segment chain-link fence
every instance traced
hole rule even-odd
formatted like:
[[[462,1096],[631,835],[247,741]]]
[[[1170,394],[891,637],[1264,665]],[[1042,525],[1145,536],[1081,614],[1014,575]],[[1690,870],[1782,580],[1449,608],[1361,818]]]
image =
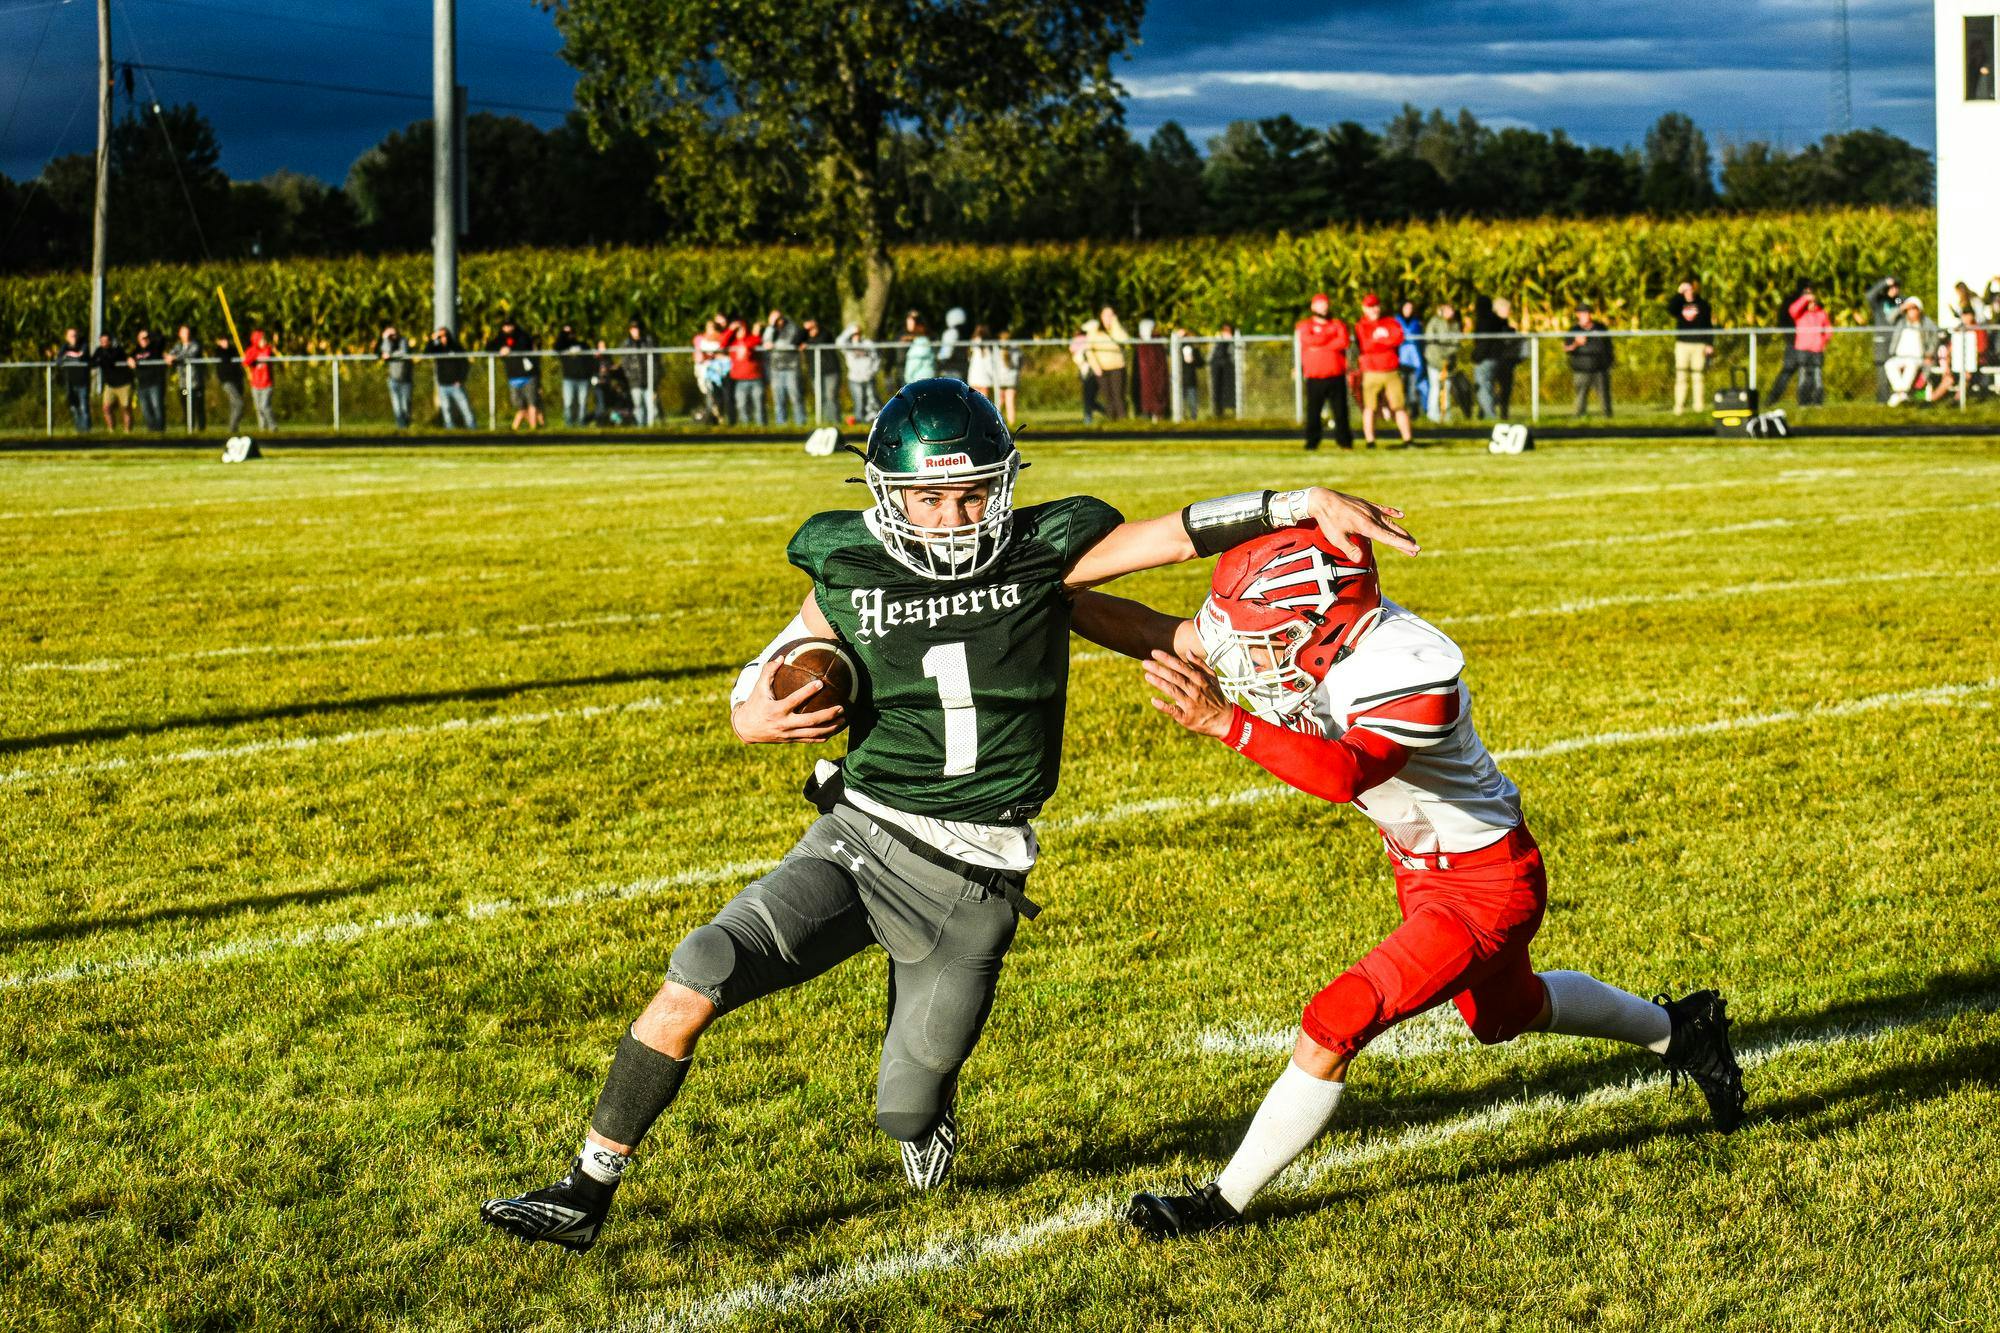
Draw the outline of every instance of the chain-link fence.
[[[1801,348],[1789,329],[1717,329],[1696,343],[1670,331],[1594,330],[1461,337],[1449,353],[1414,339],[1400,368],[1413,419],[1452,425],[1494,420],[1706,425],[1715,392],[1737,386],[1754,389],[1759,410],[1782,407],[1796,419],[1877,424],[1915,420],[1923,410],[1952,412],[1955,419],[2000,422],[2000,326],[1935,328],[1834,328],[1818,348]],[[408,413],[410,427],[618,429],[673,425],[768,428],[862,421],[905,380],[908,343],[855,343],[805,346],[797,372],[756,361],[754,379],[732,378],[729,359],[691,347],[616,348],[589,359],[589,375],[568,374],[555,352],[459,355],[469,424],[457,413],[446,423],[435,361],[413,356]],[[1015,419],[1057,424],[1238,421],[1276,425],[1303,420],[1305,397],[1297,343],[1283,334],[1143,339],[1093,347],[1054,338],[970,343],[945,367],[989,394]],[[397,428],[396,393],[378,357],[350,355],[276,357],[268,406],[276,428],[261,425],[253,393],[245,386],[242,430],[314,432]],[[0,363],[0,432],[76,433],[76,399],[59,366],[40,361]],[[231,403],[212,359],[174,369],[152,401],[161,433],[221,434],[230,428]],[[91,431],[105,429],[103,387],[91,376],[82,397]],[[134,431],[149,429],[143,383],[131,395]]]

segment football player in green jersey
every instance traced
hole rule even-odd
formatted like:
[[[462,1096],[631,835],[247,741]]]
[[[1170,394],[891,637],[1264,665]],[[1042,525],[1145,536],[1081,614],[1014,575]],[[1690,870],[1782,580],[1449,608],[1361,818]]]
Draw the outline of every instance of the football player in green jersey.
[[[484,1204],[482,1219],[512,1235],[584,1251],[596,1242],[614,1191],[645,1133],[678,1093],[700,1036],[719,1015],[816,976],[874,944],[890,955],[889,1018],[878,1075],[876,1122],[901,1144],[906,1176],[915,1189],[941,1184],[956,1156],[955,1085],[987,1018],[1019,917],[1037,911],[1023,890],[1038,851],[1032,821],[1057,786],[1065,708],[1072,597],[1081,590],[1134,572],[1204,556],[1311,516],[1330,534],[1364,537],[1414,554],[1397,512],[1321,488],[1223,497],[1143,522],[1127,522],[1105,502],[1080,496],[1016,508],[1012,500],[1022,463],[1005,423],[986,398],[953,378],[908,384],[873,421],[864,461],[872,508],[815,514],[793,536],[787,555],[812,581],[797,616],[741,674],[731,695],[731,726],[745,743],[819,742],[848,727],[848,751],[839,764],[821,761],[807,792],[822,814],[776,868],[745,888],[674,948],[663,985],[619,1043],[581,1150],[554,1186]],[[838,638],[860,665],[865,684],[850,708],[813,706],[814,685],[774,698],[775,648],[801,637]]]

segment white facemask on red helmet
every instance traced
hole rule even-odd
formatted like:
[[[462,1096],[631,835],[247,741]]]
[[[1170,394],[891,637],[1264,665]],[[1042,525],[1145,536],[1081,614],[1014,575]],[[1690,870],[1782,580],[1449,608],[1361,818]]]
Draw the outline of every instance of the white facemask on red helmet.
[[[1362,556],[1355,560],[1334,550],[1315,524],[1306,523],[1258,538],[1222,554],[1214,570],[1211,591],[1195,621],[1210,667],[1225,693],[1242,707],[1268,721],[1283,724],[1305,709],[1317,684],[1382,614],[1379,581],[1370,543],[1357,539]]]

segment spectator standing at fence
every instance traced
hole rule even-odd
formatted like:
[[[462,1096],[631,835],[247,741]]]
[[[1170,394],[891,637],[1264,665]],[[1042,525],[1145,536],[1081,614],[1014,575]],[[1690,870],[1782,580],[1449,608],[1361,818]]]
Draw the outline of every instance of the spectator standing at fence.
[[[385,368],[386,383],[396,428],[407,429],[411,426],[413,391],[413,367],[408,340],[392,324],[384,328],[378,342],[378,359]]]
[[[177,370],[177,385],[184,419],[195,431],[205,431],[206,425],[204,380],[201,368],[202,350],[191,326],[184,324],[177,329],[177,343],[169,349],[168,360]]]
[[[596,371],[596,360],[593,349],[581,338],[572,324],[564,323],[552,343],[551,350],[556,354],[560,376],[562,408],[565,426],[573,428],[585,426],[591,414],[592,389]]]
[[[228,336],[218,336],[213,347],[212,356],[216,363],[215,377],[227,403],[227,418],[225,433],[233,437],[237,432],[244,413],[244,372],[237,348]]]
[[[1078,371],[1083,425],[1089,426],[1100,409],[1100,382],[1094,359],[1090,349],[1090,337],[1098,322],[1093,319],[1083,321],[1069,343],[1069,354]]]
[[[1127,383],[1128,379],[1128,360],[1126,350],[1131,341],[1114,309],[1107,305],[1099,312],[1097,330],[1090,335],[1091,352],[1098,369],[1100,405],[1104,415],[1111,420],[1122,420],[1128,413]]]
[[[1886,367],[1902,304],[1899,280],[1893,275],[1886,275],[1870,286],[1864,297],[1865,314],[1874,330],[1873,344],[1878,402],[1888,403],[1893,391]]]
[[[1139,324],[1139,342],[1134,346],[1132,359],[1135,382],[1135,401],[1138,414],[1156,422],[1164,421],[1171,413],[1170,364],[1167,347],[1156,338],[1157,325],[1151,318],[1143,318]]]
[[[937,377],[938,372],[936,348],[930,336],[930,325],[918,312],[912,311],[906,315],[903,338],[902,381],[905,385],[924,379]]]
[[[635,318],[628,323],[628,335],[619,352],[619,363],[631,396],[633,424],[649,428],[658,418],[657,396],[658,354],[649,350],[649,341],[639,321]]]
[[[1967,283],[1960,281],[1954,284],[1954,299],[1947,313],[1950,322],[1955,325],[1963,312],[1970,311],[1974,316],[1975,323],[1985,322],[1988,316],[1988,312],[1985,306],[1973,292]]]
[[[1511,301],[1503,297],[1492,300],[1491,311],[1501,337],[1496,341],[1494,353],[1490,362],[1495,416],[1503,419],[1511,413],[1511,398],[1517,367],[1526,354],[1527,343],[1512,320]]]
[[[727,352],[729,322],[721,313],[711,317],[693,340],[693,366],[697,384],[704,401],[703,414],[711,425],[735,424],[735,405],[728,383],[730,364]]]
[[[964,331],[968,318],[967,314],[961,307],[953,307],[946,312],[944,328],[937,345],[937,374],[963,380],[967,378],[969,354]]]
[[[993,354],[990,331],[985,324],[976,325],[966,346],[966,381],[971,389],[993,401],[997,401],[995,397],[996,390]]]
[[[835,341],[840,348],[853,408],[848,424],[865,423],[871,421],[881,408],[877,377],[880,371],[880,355],[864,336],[858,323],[849,323]]]
[[[736,424],[767,425],[762,331],[737,318],[730,326],[727,347],[731,395],[735,404],[734,420]]]
[[[84,342],[80,329],[72,327],[65,331],[64,343],[56,352],[58,378],[63,386],[67,405],[76,431],[81,434],[89,434],[91,427],[91,379],[93,364],[91,350]]]
[[[466,429],[474,428],[475,420],[465,387],[470,371],[470,363],[462,345],[450,329],[440,326],[426,344],[423,352],[431,359],[442,426],[448,430],[457,425]]]
[[[1992,341],[1988,333],[1980,328],[1980,311],[1969,306],[1960,310],[1957,324],[1951,331],[1949,342],[1949,362],[1964,384],[1968,393],[1985,391],[1989,385],[1981,370],[1989,361]]]
[[[260,429],[275,430],[278,426],[273,401],[275,384],[274,377],[276,350],[263,328],[254,328],[250,336],[250,346],[244,351],[243,362],[248,377],[252,400]]]
[[[808,316],[802,320],[799,347],[806,374],[815,384],[814,414],[816,419],[822,414],[837,420],[840,415],[839,385],[841,378],[842,362],[820,322],[814,317]]]
[[[1001,329],[991,349],[997,404],[1003,418],[1011,428],[1018,423],[1018,394],[1023,358],[1022,350],[1013,344],[1011,329]]]
[[[1940,339],[1940,329],[1925,313],[1921,298],[1911,296],[1902,303],[1897,321],[1890,334],[1889,354],[1884,364],[1891,390],[1888,406],[1903,406],[1923,374],[1926,364],[1936,352]]]
[[[1464,338],[1456,309],[1450,302],[1437,304],[1424,327],[1422,354],[1428,380],[1430,420],[1442,423],[1454,406],[1453,379]]]
[[[100,334],[97,347],[92,354],[91,364],[99,377],[101,410],[108,433],[114,431],[113,412],[115,407],[122,417],[125,432],[130,433],[132,426],[132,388],[134,377],[131,358],[109,333]]]
[[[1816,405],[1823,401],[1823,359],[1825,349],[1831,337],[1831,319],[1808,284],[1787,306],[1786,315],[1794,334],[1784,353],[1781,369],[1768,395],[1768,406],[1776,407],[1793,377],[1797,376],[1797,400],[1800,407]]]
[[[1184,327],[1176,327],[1173,337],[1178,340],[1181,378],[1180,391],[1182,420],[1191,421],[1199,420],[1200,380],[1207,363],[1201,344],[1193,341],[1190,331]]]
[[[1588,415],[1588,399],[1593,390],[1598,391],[1606,420],[1613,416],[1610,376],[1614,358],[1611,340],[1603,328],[1596,323],[1594,305],[1582,303],[1577,306],[1574,320],[1562,344],[1576,387],[1576,415],[1580,418]]]
[[[1395,318],[1404,331],[1404,340],[1399,350],[1398,372],[1402,380],[1406,403],[1415,406],[1428,405],[1428,387],[1425,376],[1422,341],[1423,325],[1416,302],[1406,298],[1399,305]]]
[[[801,332],[781,310],[772,309],[763,334],[771,392],[774,420],[777,425],[804,425],[806,421],[802,379]]]
[[[488,343],[485,350],[495,357],[499,372],[507,379],[510,403],[514,410],[511,429],[518,431],[526,424],[529,429],[539,428],[543,423],[539,385],[539,366],[534,356],[535,342],[532,336],[510,316],[503,319],[498,333]]]
[[[1346,381],[1349,331],[1345,322],[1330,316],[1330,298],[1323,292],[1312,297],[1308,316],[1295,324],[1295,337],[1304,385],[1305,450],[1318,450],[1322,439],[1324,409],[1332,409],[1335,440],[1341,449],[1352,449]]]
[[[1379,299],[1371,293],[1363,298],[1362,319],[1355,325],[1362,375],[1362,427],[1367,448],[1376,446],[1376,415],[1378,407],[1386,405],[1392,415],[1402,443],[1406,446],[1412,442],[1412,429],[1400,373],[1400,349],[1404,339],[1403,325],[1394,317],[1383,315]],[[1429,356],[1429,340],[1427,336],[1425,353]],[[1453,337],[1460,337],[1454,324]]]
[[[1217,330],[1217,341],[1211,347],[1208,355],[1209,365],[1209,383],[1213,417],[1218,420],[1234,415],[1236,403],[1237,361],[1236,329],[1232,324],[1224,323]]]
[[[1676,298],[1667,302],[1666,306],[1676,332],[1675,345],[1674,414],[1679,415],[1688,410],[1703,411],[1707,402],[1705,386],[1706,365],[1715,352],[1714,327],[1708,302],[1700,296],[1698,283],[1690,278],[1678,285]]]
[[[165,399],[169,368],[166,347],[154,338],[150,330],[142,327],[135,334],[135,346],[131,354],[136,381],[136,391],[140,412],[146,429],[158,433],[163,432],[166,426]]]
[[[1483,418],[1496,419],[1502,416],[1497,385],[1499,365],[1511,341],[1512,328],[1497,312],[1495,303],[1482,294],[1475,297],[1471,344],[1468,355],[1472,368],[1476,409]]]

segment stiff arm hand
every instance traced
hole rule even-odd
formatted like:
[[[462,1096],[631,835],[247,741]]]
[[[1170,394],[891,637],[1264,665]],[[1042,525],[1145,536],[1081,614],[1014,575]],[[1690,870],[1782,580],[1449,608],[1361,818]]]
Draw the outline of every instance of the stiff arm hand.
[[[1143,667],[1147,683],[1159,694],[1151,702],[1155,708],[1183,727],[1197,734],[1223,739],[1227,736],[1233,708],[1213,675],[1202,665],[1156,649]]]

